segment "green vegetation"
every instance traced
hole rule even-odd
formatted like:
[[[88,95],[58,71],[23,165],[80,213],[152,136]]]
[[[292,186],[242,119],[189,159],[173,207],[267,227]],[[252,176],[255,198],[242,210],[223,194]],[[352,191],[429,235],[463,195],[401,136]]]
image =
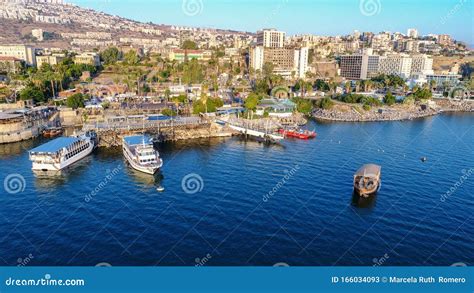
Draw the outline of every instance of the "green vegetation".
[[[198,49],[198,47],[196,43],[190,40],[186,40],[182,43],[181,47],[182,49],[187,50],[194,50]]]
[[[334,102],[331,98],[327,97],[324,98],[317,102],[316,106],[323,109],[330,109],[334,106]]]
[[[255,110],[259,103],[263,98],[262,95],[261,95],[257,93],[250,93],[246,99],[244,103],[244,107],[248,110]]]
[[[390,106],[396,103],[396,97],[390,92],[388,92],[385,96],[383,101],[386,105]]]
[[[377,83],[379,86],[384,87],[402,87],[405,85],[405,81],[400,76],[394,75],[389,75],[381,74],[371,79],[371,81]]]
[[[177,113],[171,109],[170,108],[166,108],[162,110],[161,113],[162,114],[166,116],[168,116],[173,117],[177,115]]]
[[[32,84],[31,84],[27,86],[20,92],[19,96],[21,100],[28,100],[32,99],[35,103],[43,102],[45,101],[45,97],[43,93],[39,88]]]
[[[67,107],[69,107],[73,109],[82,108],[84,108],[85,104],[84,103],[85,98],[83,94],[79,93],[72,95],[67,98],[66,103]]]
[[[313,104],[310,100],[299,98],[295,98],[294,97],[293,102],[295,102],[297,107],[297,111],[306,115],[308,115],[312,113],[313,108]]]
[[[430,99],[432,98],[432,93],[430,89],[426,88],[417,88],[412,94],[416,102],[417,101],[418,101]]]
[[[122,58],[122,53],[115,47],[109,47],[100,53],[100,57],[101,59],[104,63],[106,65],[114,64]]]
[[[207,113],[211,113],[216,112],[217,108],[222,107],[223,103],[221,99],[217,98],[215,98],[201,97],[201,99],[193,103],[193,112],[194,114]]]

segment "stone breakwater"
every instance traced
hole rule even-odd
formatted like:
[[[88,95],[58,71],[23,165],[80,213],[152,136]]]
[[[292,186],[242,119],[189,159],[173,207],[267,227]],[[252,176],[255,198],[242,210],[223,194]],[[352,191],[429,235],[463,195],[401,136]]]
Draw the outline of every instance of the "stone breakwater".
[[[427,117],[439,114],[445,112],[474,112],[474,102],[468,101],[470,102],[452,103],[440,103],[436,109],[430,108],[429,107],[423,110],[420,107],[416,109],[394,109],[386,108],[379,112],[375,110],[369,111],[357,111],[354,109],[347,111],[316,109],[313,113],[313,117],[320,120],[346,122],[359,122],[394,121],[409,120]]]

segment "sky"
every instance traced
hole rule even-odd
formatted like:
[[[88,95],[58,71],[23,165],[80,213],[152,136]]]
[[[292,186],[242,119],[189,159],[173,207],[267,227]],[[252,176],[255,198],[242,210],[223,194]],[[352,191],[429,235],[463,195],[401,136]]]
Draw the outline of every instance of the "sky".
[[[152,22],[158,24],[180,25],[187,26],[217,28],[254,32],[262,28],[275,28],[285,31],[290,35],[309,33],[319,35],[343,35],[352,33],[354,30],[375,32],[386,31],[406,33],[408,28],[417,28],[422,36],[430,33],[439,34],[450,34],[456,39],[474,45],[474,33],[473,0],[288,0],[144,0],[65,0],[77,5],[144,22]]]

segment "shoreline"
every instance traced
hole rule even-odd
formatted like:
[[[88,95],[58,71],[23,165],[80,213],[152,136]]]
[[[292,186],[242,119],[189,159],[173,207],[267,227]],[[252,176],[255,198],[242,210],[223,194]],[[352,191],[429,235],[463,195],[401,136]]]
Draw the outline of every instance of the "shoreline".
[[[411,111],[403,112],[397,111],[395,112],[369,113],[370,116],[356,115],[352,112],[342,112],[327,110],[318,109],[312,113],[311,118],[324,121],[331,122],[378,122],[401,121],[408,121],[418,119],[425,118],[442,114],[447,113],[474,113],[474,108],[471,107],[470,109],[463,109],[447,108],[436,110],[427,110],[416,112],[409,112]]]

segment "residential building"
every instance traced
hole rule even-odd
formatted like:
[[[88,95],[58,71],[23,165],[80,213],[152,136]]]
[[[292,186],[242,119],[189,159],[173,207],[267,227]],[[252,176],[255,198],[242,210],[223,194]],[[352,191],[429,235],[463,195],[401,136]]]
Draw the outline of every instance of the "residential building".
[[[35,66],[36,64],[35,48],[31,46],[25,45],[1,45],[0,48],[0,56],[9,57],[14,57],[25,62],[28,66]]]
[[[175,60],[179,62],[183,62],[187,60],[190,60],[195,59],[199,61],[203,61],[210,60],[212,56],[212,52],[211,51],[201,50],[192,50],[174,49],[176,50],[172,50],[169,54],[169,59],[171,60]]]
[[[286,47],[278,48],[266,48],[262,46],[258,46],[250,48],[250,67],[255,70],[262,70],[265,63],[271,63],[273,66],[273,72],[282,76],[287,79],[298,78],[305,78],[308,70],[308,53],[309,51],[307,47],[299,48],[290,48]]]
[[[262,46],[268,48],[280,48],[284,47],[285,41],[285,37],[286,33],[281,31],[277,31],[276,29],[264,29],[262,30],[257,32],[257,39],[256,46]]]
[[[100,66],[100,58],[98,54],[93,52],[87,52],[79,55],[76,55],[74,58],[74,63],[77,64],[86,64],[96,66]]]
[[[262,46],[258,46],[254,47],[250,48],[249,64],[252,69],[257,70],[262,70],[264,62],[264,47]]]
[[[452,40],[450,35],[444,34],[439,34],[437,40],[438,44],[440,44],[442,46],[448,46],[452,45]]]
[[[418,38],[418,30],[413,28],[411,28],[407,30],[407,36],[411,38],[415,38],[414,39]]]
[[[8,56],[0,56],[0,73],[16,73],[19,71],[22,66],[23,61],[17,58]]]
[[[37,67],[39,68],[44,64],[48,64],[52,66],[56,65],[62,61],[65,57],[65,55],[63,54],[56,54],[54,55],[36,56],[37,63]]]

